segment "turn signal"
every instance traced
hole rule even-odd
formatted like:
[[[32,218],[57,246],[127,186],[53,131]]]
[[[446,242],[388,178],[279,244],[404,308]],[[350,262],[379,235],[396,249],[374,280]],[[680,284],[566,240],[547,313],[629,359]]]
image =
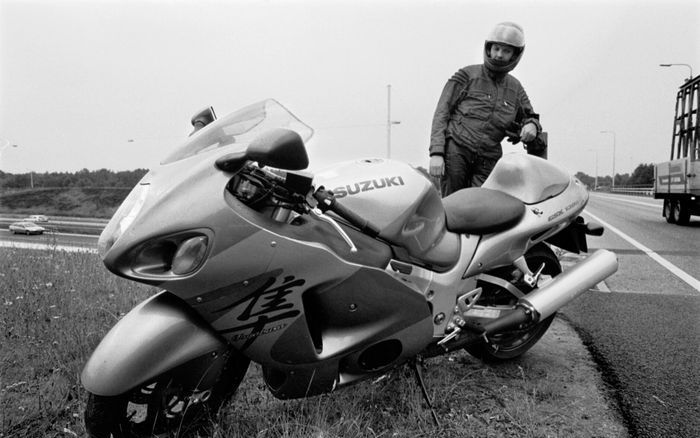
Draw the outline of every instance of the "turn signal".
[[[206,236],[196,236],[182,242],[179,246],[173,258],[172,262],[171,271],[177,275],[185,275],[190,273],[197,269],[204,259],[207,250],[208,240]]]

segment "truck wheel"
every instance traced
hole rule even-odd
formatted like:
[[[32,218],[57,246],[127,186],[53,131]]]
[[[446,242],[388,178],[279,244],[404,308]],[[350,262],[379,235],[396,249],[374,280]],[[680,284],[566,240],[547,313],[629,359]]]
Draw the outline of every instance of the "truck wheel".
[[[677,205],[676,222],[679,225],[688,225],[690,218],[690,211],[687,200],[677,200],[675,203],[676,207]]]
[[[664,216],[667,222],[673,224],[677,222],[676,209],[675,207],[676,201],[671,199],[664,199],[664,203],[663,207],[664,211]]]

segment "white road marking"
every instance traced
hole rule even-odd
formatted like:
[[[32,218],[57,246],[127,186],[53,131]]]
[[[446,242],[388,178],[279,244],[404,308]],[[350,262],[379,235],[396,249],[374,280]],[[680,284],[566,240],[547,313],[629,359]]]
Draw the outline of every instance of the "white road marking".
[[[662,266],[668,270],[693,288],[698,292],[700,292],[700,281],[696,279],[687,273],[642,244],[615,227],[611,225],[594,215],[586,211],[582,212],[598,222],[606,228],[612,231],[634,246],[642,251]]]

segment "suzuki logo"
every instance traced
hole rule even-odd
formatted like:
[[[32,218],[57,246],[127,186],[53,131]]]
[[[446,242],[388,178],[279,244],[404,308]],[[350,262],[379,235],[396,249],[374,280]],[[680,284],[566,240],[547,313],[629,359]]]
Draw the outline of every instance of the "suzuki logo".
[[[392,177],[386,177],[378,179],[363,181],[334,188],[332,191],[336,198],[342,198],[346,196],[350,196],[355,195],[361,192],[365,192],[377,189],[382,189],[395,186],[403,186],[405,184],[401,176],[394,176]]]

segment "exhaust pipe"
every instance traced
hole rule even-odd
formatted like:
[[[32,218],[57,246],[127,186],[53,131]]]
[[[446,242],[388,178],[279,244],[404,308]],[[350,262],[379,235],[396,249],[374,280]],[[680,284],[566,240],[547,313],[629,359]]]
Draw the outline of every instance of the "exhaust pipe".
[[[513,311],[485,325],[483,334],[490,335],[519,328],[525,324],[538,322],[554,314],[561,308],[617,271],[618,264],[616,255],[610,251],[602,249],[596,252],[571,269],[559,275],[549,283],[521,298]]]

